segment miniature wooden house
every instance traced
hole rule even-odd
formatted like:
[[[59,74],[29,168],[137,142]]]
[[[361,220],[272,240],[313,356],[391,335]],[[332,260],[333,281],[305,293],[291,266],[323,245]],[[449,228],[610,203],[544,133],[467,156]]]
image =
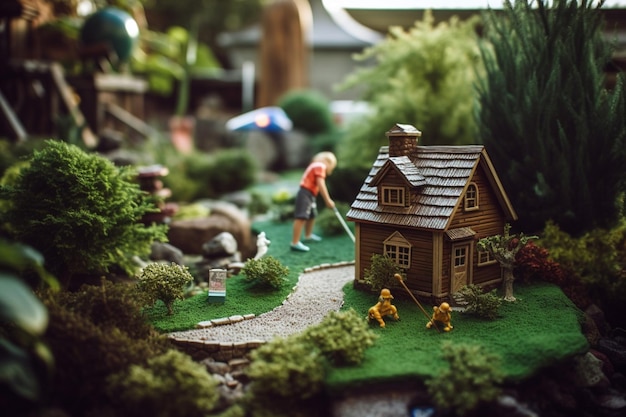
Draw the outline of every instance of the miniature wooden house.
[[[483,146],[419,146],[417,142],[422,133],[410,125],[397,124],[386,133],[390,145],[381,147],[377,158],[347,215],[348,220],[355,222],[355,280],[363,284],[364,271],[370,267],[373,254],[387,255],[401,267],[406,275],[405,285],[416,295],[442,300],[465,285],[471,283],[483,286],[491,286],[501,282],[501,267],[487,252],[479,252],[475,244],[480,238],[503,233],[505,223],[515,220],[517,216]]]

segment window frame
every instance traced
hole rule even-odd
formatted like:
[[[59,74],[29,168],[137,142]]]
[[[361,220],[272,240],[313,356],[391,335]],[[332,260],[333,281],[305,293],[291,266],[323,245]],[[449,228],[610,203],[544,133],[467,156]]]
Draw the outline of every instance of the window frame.
[[[483,251],[476,249],[477,255],[477,266],[481,267],[482,266],[492,265],[497,263],[497,260],[493,257],[489,251]],[[483,258],[483,256],[486,256],[486,259]]]
[[[470,182],[465,192],[463,202],[465,211],[473,211],[479,209],[479,192],[478,187],[475,182]],[[469,196],[470,192],[474,194],[474,196]]]
[[[383,243],[383,255],[388,257],[401,268],[406,270],[410,269],[412,254],[412,245],[398,232],[393,232]]]
[[[403,207],[407,206],[407,192],[406,187],[398,186],[393,186],[385,185],[380,187],[380,196],[381,204],[391,206]],[[393,192],[397,192],[397,198],[393,199],[391,195]]]

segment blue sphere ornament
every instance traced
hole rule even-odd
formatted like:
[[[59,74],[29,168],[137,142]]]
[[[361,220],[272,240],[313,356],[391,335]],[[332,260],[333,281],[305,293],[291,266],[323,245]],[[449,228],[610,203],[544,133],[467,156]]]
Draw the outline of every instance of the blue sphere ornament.
[[[90,15],[84,22],[80,32],[80,41],[87,46],[92,46],[98,44],[109,44],[111,48],[116,52],[119,62],[124,62],[128,61],[134,48],[138,42],[139,36],[139,28],[136,22],[131,15],[120,9],[112,7],[106,7]]]

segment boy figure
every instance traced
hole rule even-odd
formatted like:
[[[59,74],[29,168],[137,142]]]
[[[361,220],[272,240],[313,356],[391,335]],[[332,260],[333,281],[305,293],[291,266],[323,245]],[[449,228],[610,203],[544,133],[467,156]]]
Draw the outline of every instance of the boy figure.
[[[330,198],[325,179],[335,169],[337,162],[335,155],[331,152],[321,152],[315,155],[303,174],[298,192],[296,197],[293,230],[291,245],[291,250],[304,252],[309,251],[309,247],[303,244],[300,239],[304,227],[304,242],[317,242],[323,240],[318,236],[313,234],[313,230],[316,214],[317,216],[316,198],[318,194],[321,194],[327,207],[333,209],[335,205],[334,201]]]

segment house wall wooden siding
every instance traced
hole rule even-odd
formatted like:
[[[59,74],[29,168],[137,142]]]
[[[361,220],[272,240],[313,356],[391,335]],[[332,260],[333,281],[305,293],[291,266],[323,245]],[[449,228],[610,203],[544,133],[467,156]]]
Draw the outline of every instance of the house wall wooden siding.
[[[452,217],[448,230],[468,226],[476,232],[472,244],[472,271],[467,283],[480,284],[491,283],[495,280],[501,280],[500,267],[498,263],[478,266],[478,252],[476,248],[476,242],[482,238],[503,233],[506,216],[494,193],[494,189],[488,180],[484,165],[480,163],[470,181],[476,185],[479,193],[478,210],[464,211],[462,200],[460,206]],[[448,248],[448,258],[444,263],[444,270],[446,264],[449,266],[447,283],[450,284],[451,265],[450,254]],[[449,291],[449,287],[444,291]]]
[[[432,293],[433,261],[433,241],[431,232],[421,230],[413,228],[399,228],[392,226],[381,226],[377,224],[360,223],[360,245],[359,258],[356,263],[358,268],[357,279],[363,280],[366,269],[371,268],[371,258],[372,254],[376,254],[383,255],[384,247],[384,241],[395,232],[399,232],[411,245],[411,256],[409,269],[406,271],[407,275],[405,282],[410,289],[421,292]]]

